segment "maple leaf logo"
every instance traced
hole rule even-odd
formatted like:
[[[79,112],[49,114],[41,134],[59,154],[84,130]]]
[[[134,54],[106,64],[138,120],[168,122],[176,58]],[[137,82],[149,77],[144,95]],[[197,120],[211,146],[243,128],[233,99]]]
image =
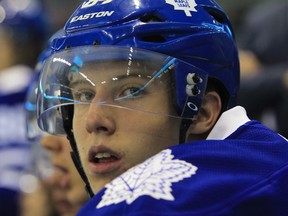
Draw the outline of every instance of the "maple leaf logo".
[[[142,163],[130,169],[126,172],[106,185],[106,190],[102,198],[102,199],[96,207],[99,208],[126,201],[127,204],[130,204],[134,201],[141,196],[146,195],[153,197],[155,199],[174,200],[174,197],[172,193],[172,183],[180,182],[182,180],[190,177],[196,173],[197,167],[193,166],[193,165],[182,160],[177,159],[173,160],[172,150],[168,149],[161,152]]]
[[[166,3],[172,5],[173,5],[175,10],[183,10],[185,12],[186,16],[190,16],[191,18],[192,14],[191,13],[192,11],[197,12],[197,10],[195,8],[197,5],[195,1],[196,0],[166,0]]]

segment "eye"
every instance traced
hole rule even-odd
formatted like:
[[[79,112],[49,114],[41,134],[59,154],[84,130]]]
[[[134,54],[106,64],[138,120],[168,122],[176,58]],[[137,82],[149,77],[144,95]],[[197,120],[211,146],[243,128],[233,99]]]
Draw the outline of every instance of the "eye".
[[[81,91],[76,92],[74,95],[74,100],[76,100],[82,102],[91,102],[95,96],[95,93],[94,92],[81,90]]]
[[[123,94],[122,92],[123,97],[137,97],[141,95],[142,93],[143,95],[143,90],[141,88],[137,87],[127,87],[123,92]]]

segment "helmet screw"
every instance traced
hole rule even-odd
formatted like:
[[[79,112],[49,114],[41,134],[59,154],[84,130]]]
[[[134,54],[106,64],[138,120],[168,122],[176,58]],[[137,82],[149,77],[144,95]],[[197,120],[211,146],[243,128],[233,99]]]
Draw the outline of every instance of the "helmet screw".
[[[200,94],[200,92],[199,88],[195,85],[188,85],[190,84],[186,85],[186,94],[189,96],[195,96],[199,94]]]
[[[195,96],[199,94],[200,92],[199,88],[196,86],[195,85],[192,89],[192,94]]]
[[[193,85],[198,83],[202,81],[201,79],[197,74],[193,73],[190,73],[188,74],[186,79],[188,84]]]

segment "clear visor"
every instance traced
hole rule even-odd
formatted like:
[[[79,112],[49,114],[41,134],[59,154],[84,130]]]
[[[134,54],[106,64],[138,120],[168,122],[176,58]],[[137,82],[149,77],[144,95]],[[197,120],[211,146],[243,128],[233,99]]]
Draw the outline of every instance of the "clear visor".
[[[73,105],[74,114],[83,115],[88,112],[91,104],[95,104],[139,112],[144,112],[153,115],[161,115],[170,116],[174,118],[179,118],[179,113],[175,105],[175,95],[177,90],[175,86],[175,79],[178,68],[183,68],[187,71],[197,72],[195,67],[179,60],[162,54],[126,47],[105,46],[97,47],[88,46],[67,50],[53,54],[50,58],[46,60],[39,84],[38,107],[38,122],[41,129],[53,134],[59,134],[64,133],[63,127],[62,114],[63,108]]]
[[[25,105],[26,121],[26,133],[28,140],[29,140],[33,142],[38,142],[42,136],[44,134],[43,133],[40,129],[37,123],[37,118],[36,105],[37,99],[38,85],[38,81],[34,81],[29,87],[26,97]]]
[[[32,148],[31,149],[31,165],[30,170],[26,170],[41,179],[46,179],[51,176],[53,172],[53,168],[51,160],[46,149],[43,148],[39,143],[44,134],[40,129],[37,123],[36,101],[37,97],[38,87],[38,80],[34,80],[29,87],[26,98],[25,106],[26,118],[26,134],[29,141],[31,141]]]

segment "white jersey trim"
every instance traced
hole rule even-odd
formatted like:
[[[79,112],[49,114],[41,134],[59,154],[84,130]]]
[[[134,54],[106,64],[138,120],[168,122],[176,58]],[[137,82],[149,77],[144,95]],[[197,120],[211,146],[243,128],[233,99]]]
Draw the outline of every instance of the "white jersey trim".
[[[211,139],[217,140],[221,140],[226,138],[234,132],[241,126],[246,123],[250,121],[244,108],[240,106],[237,106],[227,111],[222,114],[207,138],[207,140],[213,140]]]

